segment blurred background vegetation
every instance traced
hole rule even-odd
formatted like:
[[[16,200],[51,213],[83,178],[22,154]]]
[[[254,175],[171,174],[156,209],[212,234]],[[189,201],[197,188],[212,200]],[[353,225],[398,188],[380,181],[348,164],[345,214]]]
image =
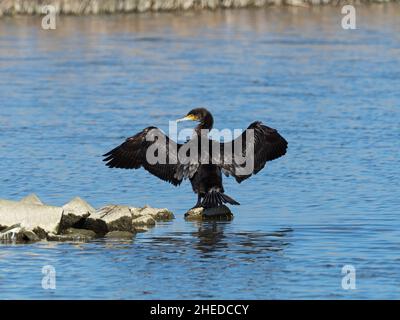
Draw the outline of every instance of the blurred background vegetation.
[[[63,14],[85,15],[90,14],[101,14],[124,13],[134,12],[161,11],[203,9],[213,10],[221,8],[231,8],[260,7],[281,5],[296,6],[306,6],[331,4],[336,5],[342,4],[375,3],[382,3],[400,0],[50,0],[0,0],[0,16],[9,16],[21,14],[42,14],[42,9],[44,5],[53,5],[58,13]]]

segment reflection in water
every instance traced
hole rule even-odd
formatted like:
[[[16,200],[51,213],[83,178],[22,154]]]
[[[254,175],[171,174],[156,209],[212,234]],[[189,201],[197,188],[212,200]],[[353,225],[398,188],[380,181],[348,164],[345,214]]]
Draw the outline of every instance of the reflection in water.
[[[226,225],[231,222],[229,221],[220,222],[214,221],[206,222],[200,221],[195,223],[199,231],[193,232],[193,236],[198,238],[198,241],[194,245],[195,248],[205,253],[211,252],[220,248],[227,248],[226,238],[224,234],[224,229]]]
[[[207,258],[222,254],[222,256],[229,255],[236,258],[240,256],[242,259],[251,260],[259,256],[268,257],[275,252],[279,252],[289,245],[289,236],[294,229],[288,228],[283,228],[273,232],[247,231],[233,232],[229,227],[232,221],[196,221],[191,222],[198,230],[191,232],[170,232],[160,236],[146,237],[140,241],[153,249],[151,250],[167,253],[178,253],[183,254],[192,249],[201,253],[199,258]],[[169,259],[161,255],[157,255],[156,259]]]
[[[229,227],[232,221],[197,221],[192,223],[198,230],[191,232],[175,232],[166,234],[161,237],[152,237],[148,239],[143,239],[146,243],[150,242],[153,249],[162,246],[164,253],[167,248],[173,252],[186,252],[190,247],[202,253],[201,257],[211,257],[213,253],[230,253],[234,255],[240,254],[253,255],[265,254],[265,252],[277,252],[281,251],[289,244],[288,237],[293,230],[290,228],[285,228],[272,232],[245,231],[237,232],[233,232]]]
[[[291,228],[281,229],[277,231],[269,233],[252,231],[250,232],[244,232],[230,233],[227,235],[224,234],[224,230],[231,221],[212,221],[208,222],[202,221],[194,222],[198,228],[198,231],[191,233],[199,239],[194,244],[194,248],[204,253],[210,253],[219,250],[225,250],[228,252],[232,252],[246,254],[259,254],[270,251],[273,252],[282,250],[289,244],[287,241],[287,235],[293,231]]]

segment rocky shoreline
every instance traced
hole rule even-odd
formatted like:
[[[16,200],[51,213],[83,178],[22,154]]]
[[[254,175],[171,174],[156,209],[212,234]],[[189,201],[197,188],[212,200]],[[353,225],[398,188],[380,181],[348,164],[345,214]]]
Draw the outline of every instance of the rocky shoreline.
[[[85,242],[99,238],[112,239],[132,239],[138,233],[145,232],[154,227],[160,222],[170,221],[175,218],[174,214],[166,208],[153,208],[149,206],[139,207],[134,207],[119,205],[108,205],[98,209],[93,208],[90,204],[78,197],[73,199],[62,207],[52,206],[43,203],[34,193],[18,201],[0,199],[0,243],[23,243],[41,241],[60,241]],[[233,219],[233,215],[230,209],[225,205],[212,209],[196,208],[188,210],[184,216],[186,221],[220,220],[228,221]]]
[[[136,233],[147,231],[161,221],[169,221],[175,218],[173,213],[167,209],[154,208],[147,206],[140,208],[117,205],[108,205],[97,210],[79,197],[73,199],[62,207],[51,206],[44,204],[36,195],[32,194],[19,201],[0,200],[0,242],[8,242],[21,243],[45,240],[50,241],[75,241],[84,242],[98,238],[119,239],[132,239]]]
[[[27,15],[37,15],[43,14],[42,9],[44,5],[53,5],[58,14],[75,15],[107,14],[120,13],[143,12],[177,11],[192,10],[199,10],[203,9],[210,10],[234,8],[276,6],[282,5],[297,6],[310,6],[315,5],[361,3],[374,3],[397,2],[400,0],[4,0],[0,2],[0,16]]]

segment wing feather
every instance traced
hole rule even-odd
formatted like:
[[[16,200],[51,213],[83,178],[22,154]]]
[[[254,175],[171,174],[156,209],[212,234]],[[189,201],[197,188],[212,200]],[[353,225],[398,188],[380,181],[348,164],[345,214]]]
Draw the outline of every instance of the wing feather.
[[[193,160],[188,163],[184,162],[180,163],[176,153],[183,146],[175,142],[170,139],[159,129],[155,127],[149,127],[129,138],[119,146],[104,155],[104,160],[109,168],[137,169],[142,167],[152,174],[163,180],[171,183],[176,186],[180,184],[184,178],[191,178],[196,172],[200,164],[197,159]],[[210,148],[208,152],[215,149],[220,151],[220,155],[208,155],[209,159],[212,159],[212,163],[218,165],[226,176],[233,176],[239,183],[262,170],[265,166],[267,162],[278,158],[282,156],[286,153],[288,144],[286,140],[279,134],[277,130],[269,127],[257,121],[252,123],[240,136],[233,141],[221,143],[210,139]],[[146,158],[146,154],[149,147],[154,147],[160,152],[165,153],[166,163],[159,163],[151,164]],[[150,134],[162,138],[153,140],[146,137]],[[169,159],[174,159],[174,155],[178,163],[171,163]],[[194,144],[199,141],[191,140],[190,144]],[[247,166],[251,162],[253,166]]]
[[[169,155],[173,152],[169,147],[173,147],[173,150],[178,150],[182,146],[171,140],[159,129],[155,127],[149,127],[129,138],[127,138],[125,142],[103,155],[107,166],[111,168],[134,169],[143,168],[152,174],[163,180],[171,183],[176,186],[182,182],[182,178],[178,179],[175,175],[177,168],[177,164],[171,163]],[[154,147],[159,152],[165,152],[166,163],[159,163],[151,164],[146,157],[147,151],[150,146]],[[163,139],[149,139],[150,134],[154,137],[160,137]]]
[[[277,130],[267,126],[258,121],[251,124],[239,137],[232,141],[223,143],[220,144],[220,158],[219,165],[223,173],[228,176],[230,175],[234,177],[239,183],[262,170],[267,162],[278,158],[286,154],[288,144],[286,140],[279,134]],[[254,159],[252,170],[244,170],[249,161],[253,161]],[[250,129],[254,134],[254,140],[250,139]],[[238,156],[241,156],[246,162],[240,161]],[[249,141],[245,140],[249,136]],[[232,154],[230,158],[228,153]],[[240,145],[241,149],[237,150]]]

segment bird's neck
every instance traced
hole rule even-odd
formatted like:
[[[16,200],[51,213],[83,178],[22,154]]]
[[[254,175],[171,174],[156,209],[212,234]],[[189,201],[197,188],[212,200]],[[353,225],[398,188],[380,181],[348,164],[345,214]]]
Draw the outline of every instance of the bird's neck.
[[[204,129],[205,130],[207,130],[206,132],[211,130],[213,126],[213,118],[211,114],[208,114],[195,128],[195,133],[199,136],[205,133]],[[203,129],[203,133],[202,131]]]

